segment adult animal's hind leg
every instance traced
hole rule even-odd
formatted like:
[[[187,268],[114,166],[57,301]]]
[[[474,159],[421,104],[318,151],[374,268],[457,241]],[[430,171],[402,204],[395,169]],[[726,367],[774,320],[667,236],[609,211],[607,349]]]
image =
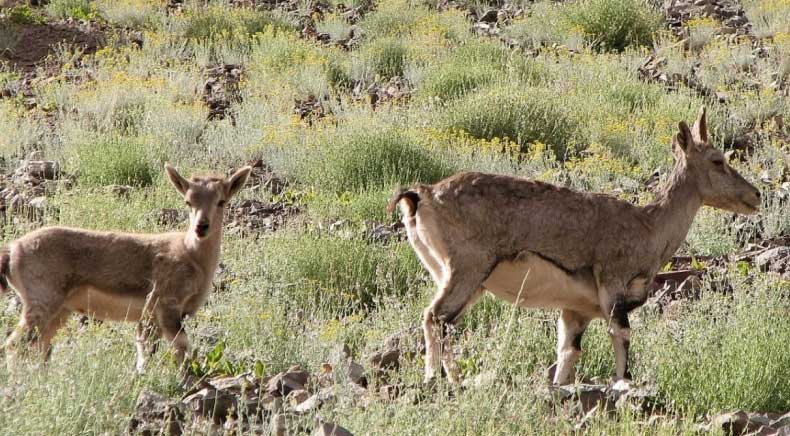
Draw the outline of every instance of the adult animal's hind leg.
[[[629,368],[629,358],[630,338],[631,332],[628,314],[633,308],[639,306],[640,304],[628,302],[622,293],[615,293],[608,296],[602,289],[601,302],[601,307],[605,315],[608,322],[608,330],[615,354],[616,372],[616,378],[621,379],[631,379],[631,374]]]
[[[557,325],[557,364],[553,380],[554,385],[560,385],[570,383],[574,375],[573,366],[578,359],[581,353],[581,343],[582,337],[590,321],[590,319],[576,312],[569,310],[562,310]]]
[[[429,273],[436,284],[439,285],[443,279],[443,268],[439,259],[437,259],[429,248],[421,238],[417,230],[415,217],[405,217],[403,221],[406,228],[408,240],[423,265]]]
[[[471,302],[481,294],[481,285],[489,273],[490,263],[484,260],[476,262],[468,262],[463,266],[457,266],[451,265],[449,275],[432,302],[424,313],[423,324],[426,346],[425,377],[426,381],[434,378],[440,367],[440,363],[444,364],[451,382],[455,383],[459,381],[458,373],[449,344],[444,341],[444,337],[449,337],[447,330],[451,329]]]

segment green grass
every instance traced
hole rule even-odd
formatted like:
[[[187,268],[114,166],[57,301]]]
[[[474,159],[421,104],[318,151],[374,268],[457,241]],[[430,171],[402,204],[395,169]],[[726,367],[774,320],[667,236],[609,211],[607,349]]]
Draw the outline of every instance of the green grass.
[[[769,411],[784,411],[790,409],[790,401],[784,380],[790,376],[790,359],[786,353],[778,352],[790,338],[790,327],[783,321],[787,308],[787,283],[757,276],[752,278],[759,284],[753,291],[744,279],[740,279],[733,296],[723,296],[713,293],[707,294],[702,301],[689,308],[689,315],[676,324],[660,323],[658,327],[656,349],[652,354],[655,358],[649,372],[655,374],[660,393],[675,408],[702,415],[709,410],[739,409]]]

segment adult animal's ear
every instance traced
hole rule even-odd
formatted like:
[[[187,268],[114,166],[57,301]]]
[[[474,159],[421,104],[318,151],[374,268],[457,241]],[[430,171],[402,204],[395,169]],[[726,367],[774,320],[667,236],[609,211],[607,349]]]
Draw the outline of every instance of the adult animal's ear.
[[[691,131],[692,137],[698,146],[702,146],[707,145],[708,141],[707,127],[706,116],[706,110],[705,106],[700,106],[699,113]]]
[[[690,130],[687,124],[683,121],[680,121],[678,127],[679,130],[677,134],[673,136],[673,148],[680,150],[687,155],[691,153],[695,148],[694,141]]]
[[[245,166],[236,171],[236,172],[225,180],[224,185],[225,183],[226,198],[230,198],[236,194],[245,184],[252,169],[250,166]]]
[[[175,168],[170,165],[169,163],[165,163],[164,167],[171,182],[180,194],[185,195],[189,188],[189,182],[185,179],[177,172]]]

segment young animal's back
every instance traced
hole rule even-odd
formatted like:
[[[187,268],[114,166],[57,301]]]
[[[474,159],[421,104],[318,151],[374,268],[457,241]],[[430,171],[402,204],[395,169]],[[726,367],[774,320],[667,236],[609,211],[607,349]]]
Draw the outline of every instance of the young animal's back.
[[[153,273],[157,265],[178,247],[184,235],[177,233],[150,235],[94,231],[64,227],[46,227],[30,233],[13,242],[8,248],[11,255],[10,271],[12,277],[39,277],[46,280],[48,286],[67,295],[75,289],[86,287],[94,288],[108,294],[123,294],[129,297],[144,298],[151,289]]]

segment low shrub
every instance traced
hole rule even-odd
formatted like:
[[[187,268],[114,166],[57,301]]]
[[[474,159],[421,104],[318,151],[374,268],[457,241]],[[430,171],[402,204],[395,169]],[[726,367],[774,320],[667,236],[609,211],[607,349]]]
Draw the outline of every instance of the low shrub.
[[[552,95],[548,90],[531,88],[515,90],[505,86],[497,86],[472,93],[459,100],[440,115],[442,127],[449,130],[463,131],[474,137],[483,139],[506,138],[516,142],[526,151],[526,146],[534,142],[539,142],[549,145],[558,158],[564,158],[574,134],[575,124],[556,95]]]
[[[417,140],[409,135],[394,128],[363,127],[348,128],[328,134],[312,148],[305,151],[307,155],[294,169],[297,177],[308,185],[324,192],[341,194],[347,191],[354,193],[372,189],[383,188],[392,189],[393,185],[417,182],[432,183],[452,173],[453,169],[441,162],[427,150],[417,145]]]
[[[572,27],[579,28],[593,46],[606,51],[612,50],[621,51],[630,46],[636,46],[649,44],[653,36],[662,26],[662,20],[658,11],[644,0],[582,0],[564,9],[564,15]]]
[[[280,282],[296,284],[293,297],[298,307],[319,307],[328,308],[341,314],[374,307],[379,296],[394,295],[403,297],[418,290],[416,286],[424,273],[421,266],[407,243],[389,244],[385,250],[378,244],[373,244],[358,238],[347,239],[314,233],[296,235],[285,233],[266,241],[268,254],[264,262],[267,273],[276,277]]]
[[[88,139],[84,139],[70,150],[71,154],[71,170],[77,174],[81,183],[97,185],[122,184],[137,186],[150,185],[160,172],[153,154],[155,150],[143,140],[138,138],[110,134]]]

